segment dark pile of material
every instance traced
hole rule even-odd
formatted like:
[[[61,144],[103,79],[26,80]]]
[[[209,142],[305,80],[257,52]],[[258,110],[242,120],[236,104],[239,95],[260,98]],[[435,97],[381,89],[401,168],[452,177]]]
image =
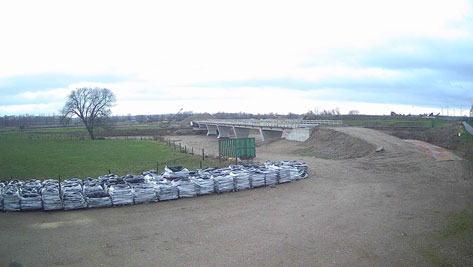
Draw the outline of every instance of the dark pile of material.
[[[96,179],[92,178],[81,179],[73,178],[61,182],[51,179],[41,181],[34,179],[24,181],[20,180],[0,181],[0,209],[5,211],[36,210],[42,209],[46,211],[63,209],[68,210],[128,205],[170,200],[181,198],[186,198],[215,193],[224,193],[290,182],[308,177],[308,169],[305,163],[294,161],[287,161],[273,162],[269,161],[262,165],[246,163],[241,165],[233,165],[223,168],[212,168],[190,171],[180,166],[174,167],[165,166],[165,171],[160,174],[153,170],[144,172],[140,175],[127,175],[122,177],[112,174],[101,176]]]

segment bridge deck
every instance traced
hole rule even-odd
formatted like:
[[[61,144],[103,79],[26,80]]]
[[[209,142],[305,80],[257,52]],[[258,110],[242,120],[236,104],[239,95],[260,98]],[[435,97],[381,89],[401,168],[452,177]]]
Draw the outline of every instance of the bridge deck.
[[[286,129],[305,128],[309,128],[314,127],[320,124],[337,125],[341,125],[343,121],[339,120],[284,120],[226,120],[212,119],[214,120],[194,121],[194,123],[201,124],[205,124],[225,126],[234,127],[265,128],[277,128]]]

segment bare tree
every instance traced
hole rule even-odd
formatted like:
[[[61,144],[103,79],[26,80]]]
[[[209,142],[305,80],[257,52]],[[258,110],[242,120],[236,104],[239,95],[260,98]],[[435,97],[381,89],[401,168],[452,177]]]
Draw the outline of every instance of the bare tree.
[[[110,116],[111,112],[110,108],[112,107],[116,100],[112,91],[105,88],[78,88],[72,91],[67,100],[62,110],[62,122],[67,121],[74,117],[78,117],[84,124],[92,140],[95,139],[94,132],[94,127],[98,125],[102,121]]]

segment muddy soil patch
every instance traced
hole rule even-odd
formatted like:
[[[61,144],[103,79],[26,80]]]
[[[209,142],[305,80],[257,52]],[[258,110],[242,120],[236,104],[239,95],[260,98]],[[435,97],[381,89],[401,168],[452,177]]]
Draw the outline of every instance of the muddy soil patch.
[[[376,147],[373,145],[359,138],[328,128],[316,128],[310,138],[297,146],[301,147],[294,152],[297,154],[308,156],[313,156],[328,159],[350,159],[363,157],[375,151]]]

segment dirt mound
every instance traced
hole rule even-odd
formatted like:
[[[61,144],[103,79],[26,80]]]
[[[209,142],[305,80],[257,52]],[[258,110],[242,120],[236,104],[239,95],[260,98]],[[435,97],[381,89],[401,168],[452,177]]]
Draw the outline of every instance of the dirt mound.
[[[199,120],[203,120],[214,119],[216,118],[212,115],[208,113],[204,113],[202,114],[198,114],[192,115],[183,120],[179,123],[180,127],[190,127],[190,122],[192,121]]]
[[[390,135],[392,135],[402,139],[407,139],[418,140],[426,142],[442,147],[452,150],[457,149],[460,143],[458,136],[458,123],[446,123],[446,125],[442,127],[438,128],[382,128],[376,129]]]
[[[308,156],[313,156],[328,159],[350,159],[363,157],[375,151],[376,147],[373,145],[359,138],[351,136],[336,130],[327,128],[316,128],[309,139],[297,146],[302,147],[295,152],[301,154]]]

